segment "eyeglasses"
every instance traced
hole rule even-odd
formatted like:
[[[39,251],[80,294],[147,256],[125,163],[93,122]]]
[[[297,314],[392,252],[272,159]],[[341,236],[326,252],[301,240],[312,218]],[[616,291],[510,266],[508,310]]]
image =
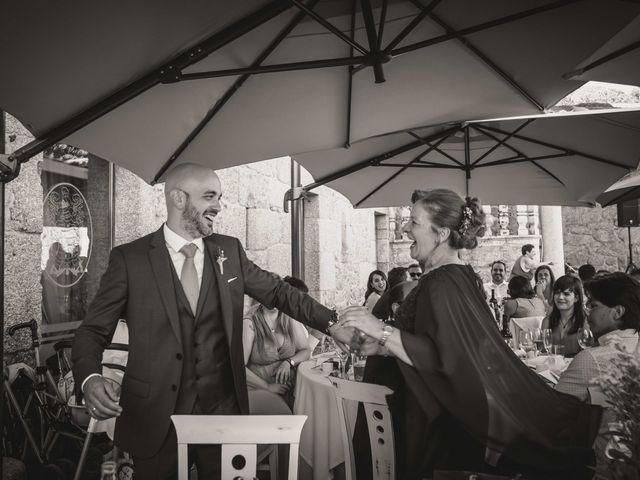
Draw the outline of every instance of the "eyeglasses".
[[[419,272],[410,272],[409,275],[413,278],[419,278],[422,274]]]

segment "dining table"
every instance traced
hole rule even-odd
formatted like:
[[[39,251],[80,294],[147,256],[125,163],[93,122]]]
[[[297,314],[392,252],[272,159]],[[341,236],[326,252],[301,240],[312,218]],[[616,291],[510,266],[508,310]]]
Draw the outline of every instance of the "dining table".
[[[322,363],[331,363],[331,357],[324,356],[303,362],[298,366],[295,390],[295,399],[293,413],[307,415],[307,420],[302,430],[299,449],[300,456],[304,464],[300,464],[299,479],[304,480],[326,480],[332,478],[340,478],[345,474],[342,465],[345,461],[340,419],[338,412],[334,388],[329,379],[329,374],[335,374],[335,370],[329,371],[328,366],[322,367]],[[357,414],[357,402],[345,402],[345,411],[346,421],[350,424],[352,432]]]

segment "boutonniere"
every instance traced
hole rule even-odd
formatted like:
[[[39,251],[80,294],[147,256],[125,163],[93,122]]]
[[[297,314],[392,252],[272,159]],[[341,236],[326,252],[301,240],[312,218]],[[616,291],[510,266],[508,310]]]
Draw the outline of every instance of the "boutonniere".
[[[215,253],[215,260],[218,264],[220,269],[220,274],[223,275],[224,273],[224,269],[223,264],[227,259],[227,258],[224,253],[224,250],[222,250],[218,247],[217,251]]]

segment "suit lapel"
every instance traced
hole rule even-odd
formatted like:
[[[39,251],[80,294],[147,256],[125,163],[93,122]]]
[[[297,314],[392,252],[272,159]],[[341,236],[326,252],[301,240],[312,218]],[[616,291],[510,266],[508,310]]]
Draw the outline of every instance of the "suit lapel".
[[[152,237],[150,244],[149,257],[161,298],[169,318],[170,324],[179,343],[182,344],[181,334],[176,299],[176,294],[173,283],[172,276],[172,268],[171,259],[169,255],[161,228]]]
[[[229,289],[226,278],[220,273],[220,269],[215,260],[219,246],[211,239],[205,239],[205,243],[218,288],[220,297],[221,311],[222,313],[224,326],[228,344],[231,345],[233,328],[233,315],[232,304]]]

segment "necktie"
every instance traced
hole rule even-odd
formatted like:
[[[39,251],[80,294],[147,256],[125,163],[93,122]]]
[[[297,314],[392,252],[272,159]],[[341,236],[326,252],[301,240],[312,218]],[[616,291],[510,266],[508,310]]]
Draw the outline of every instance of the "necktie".
[[[189,302],[192,311],[195,316],[199,293],[198,279],[194,261],[194,257],[197,250],[196,245],[190,243],[183,246],[179,251],[186,257],[182,267],[180,279],[185,294]]]

